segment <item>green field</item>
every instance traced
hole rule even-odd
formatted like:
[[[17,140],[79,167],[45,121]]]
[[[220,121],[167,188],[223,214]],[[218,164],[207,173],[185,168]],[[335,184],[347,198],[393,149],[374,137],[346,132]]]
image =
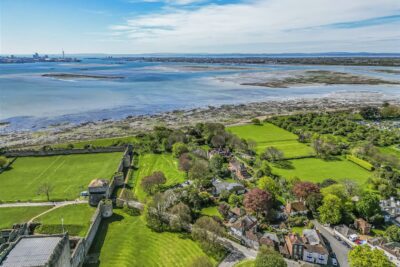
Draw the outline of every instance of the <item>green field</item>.
[[[287,161],[291,164],[285,168],[273,166],[273,172],[289,179],[292,178],[297,177],[303,180],[314,182],[321,182],[325,179],[329,178],[337,180],[349,179],[354,181],[363,186],[367,180],[372,174],[372,173],[342,157],[337,160],[326,161],[321,159],[313,158],[299,159]]]
[[[141,201],[145,201],[147,195],[142,189],[141,184],[141,180],[145,177],[151,174],[156,171],[160,171],[164,173],[164,174],[167,179],[166,186],[174,185],[180,183],[182,183],[185,179],[185,172],[179,171],[177,159],[176,159],[170,154],[146,154],[139,157],[139,165],[138,170],[134,172],[134,192],[136,197]]]
[[[90,181],[95,178],[103,178],[110,179],[116,170],[123,153],[116,153],[81,154],[77,155],[57,156],[35,157],[20,157],[12,164],[11,169],[0,174],[0,201],[8,202],[15,201],[47,201],[46,196],[42,194],[38,196],[37,192],[39,185],[45,182],[50,183],[54,188],[50,195],[51,200],[76,199],[81,191],[87,190],[87,187]]]
[[[400,148],[399,150],[398,145],[393,145],[395,146],[384,147],[380,147],[379,150],[383,153],[393,155],[400,158]]]
[[[51,147],[60,148],[65,148],[70,144],[71,144],[76,148],[80,149],[85,147],[87,145],[91,145],[95,147],[107,147],[121,144],[130,143],[134,143],[137,141],[136,137],[132,136],[128,136],[124,137],[104,138],[99,139],[76,142],[67,143],[54,145]]]
[[[99,260],[101,266],[116,266],[120,267],[125,266],[129,267],[142,266],[169,266],[173,267],[177,266],[189,266],[194,259],[205,254],[197,244],[189,238],[180,234],[167,232],[157,233],[147,227],[143,217],[126,215],[120,210],[114,210],[113,217],[106,219],[102,222],[97,236],[89,253],[94,254],[100,253]],[[211,259],[210,260],[215,263],[215,260]]]
[[[221,214],[219,213],[218,208],[217,206],[210,206],[212,207],[207,207],[202,209],[200,213],[203,215],[212,217],[214,216],[218,217],[222,219],[223,218]]]
[[[10,228],[13,224],[18,223],[22,223],[27,222],[32,218],[53,207],[51,206],[40,206],[36,207],[16,207],[4,208],[0,208],[0,229]]]
[[[230,127],[226,129],[232,133],[233,133],[241,138],[253,140],[257,142],[256,150],[258,154],[264,152],[265,148],[273,146],[280,150],[284,152],[284,157],[289,158],[313,155],[313,149],[309,146],[305,144],[301,143],[297,141],[298,136],[274,125],[269,123],[265,123],[262,125],[256,125],[250,124]]]
[[[63,228],[61,222],[63,218],[64,227],[64,231],[68,231],[69,235],[74,236],[79,236],[84,237],[89,227],[91,219],[96,209],[95,207],[92,207],[87,204],[73,204],[62,207],[60,207],[41,216],[36,219],[35,218],[35,222],[39,222],[43,225],[36,229],[37,233],[48,234],[52,234],[63,233]]]

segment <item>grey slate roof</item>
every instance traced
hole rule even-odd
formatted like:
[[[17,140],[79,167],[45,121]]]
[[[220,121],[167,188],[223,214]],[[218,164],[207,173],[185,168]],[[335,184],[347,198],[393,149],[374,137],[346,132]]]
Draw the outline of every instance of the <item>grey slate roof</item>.
[[[62,239],[63,238],[58,236],[46,237],[25,237],[21,238],[0,264],[1,267],[18,267],[22,266],[26,267],[31,266],[41,266],[46,265],[50,258],[54,250]]]

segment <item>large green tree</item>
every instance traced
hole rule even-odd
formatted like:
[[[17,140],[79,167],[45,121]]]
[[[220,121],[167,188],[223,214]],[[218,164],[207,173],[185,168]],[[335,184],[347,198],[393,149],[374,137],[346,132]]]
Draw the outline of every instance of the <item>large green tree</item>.
[[[394,267],[395,265],[391,262],[389,260],[385,255],[383,251],[377,249],[373,249],[369,246],[368,245],[364,245],[362,246],[357,246],[349,252],[349,262],[351,267]]]
[[[323,203],[321,207],[318,210],[320,214],[320,220],[324,223],[334,224],[338,224],[342,219],[342,212],[343,208],[342,206],[342,202],[336,195],[328,194],[323,198]]]
[[[366,193],[365,193],[357,203],[356,208],[359,214],[364,218],[368,220],[370,220],[373,216],[381,214],[381,209],[379,205],[379,198],[376,194]]]
[[[255,260],[254,265],[256,267],[287,267],[287,264],[282,256],[282,255],[270,248],[269,248],[262,246],[259,251]]]

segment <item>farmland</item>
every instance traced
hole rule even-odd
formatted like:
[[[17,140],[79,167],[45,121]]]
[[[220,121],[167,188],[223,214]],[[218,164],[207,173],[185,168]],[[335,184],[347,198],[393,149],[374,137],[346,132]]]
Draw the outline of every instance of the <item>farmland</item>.
[[[50,195],[50,200],[76,199],[81,191],[86,190],[88,183],[95,178],[103,178],[110,179],[117,167],[118,163],[122,156],[122,153],[101,153],[97,154],[86,154],[59,156],[33,157],[21,157],[16,160],[9,169],[0,174],[0,181],[2,186],[0,190],[0,201],[8,202],[17,201],[48,201],[44,194],[38,195],[38,187],[44,183],[50,183],[54,188]]]
[[[134,174],[134,192],[136,197],[141,201],[145,200],[146,194],[143,190],[141,186],[141,180],[145,177],[151,174],[156,171],[160,171],[164,173],[164,174],[167,179],[166,186],[174,185],[183,182],[185,179],[185,173],[178,170],[178,164],[176,159],[170,154],[147,154],[139,156],[139,166],[138,170]]]
[[[365,184],[367,180],[372,174],[372,173],[357,165],[341,157],[337,159],[328,161],[316,158],[299,159],[287,161],[289,164],[284,167],[273,166],[273,172],[289,179],[297,177],[303,180],[314,182],[321,182],[325,179],[329,178],[339,180],[349,179],[354,181],[361,185]]]
[[[90,253],[95,254],[99,253],[100,266],[172,266],[189,266],[194,259],[205,254],[197,244],[184,234],[180,234],[167,232],[159,233],[154,232],[147,227],[143,217],[134,217],[127,215],[120,210],[115,210],[114,215],[110,218],[104,220],[101,225],[97,236],[91,249]],[[216,262],[210,258],[211,261]]]
[[[283,152],[285,158],[289,158],[307,156],[313,155],[313,151],[311,147],[305,144],[301,143],[297,141],[298,137],[294,134],[276,126],[268,123],[265,123],[261,125],[254,125],[250,124],[238,126],[235,126],[227,128],[228,131],[235,134],[240,137],[248,140],[252,140],[256,141],[257,145],[256,150],[258,154],[263,152],[266,147],[275,147]]]
[[[83,237],[86,233],[90,224],[90,221],[94,213],[95,208],[90,206],[86,204],[72,204],[74,205],[69,205],[55,209],[35,219],[35,222],[39,222],[42,224],[36,231],[37,233],[48,234],[52,234],[63,233],[63,228],[61,222],[63,218],[64,231],[68,231],[69,235],[74,236],[79,236]]]
[[[0,229],[10,228],[14,224],[19,223],[23,223],[28,221],[35,216],[40,214],[45,211],[51,208],[51,206],[40,206],[36,207],[18,207],[0,208]]]

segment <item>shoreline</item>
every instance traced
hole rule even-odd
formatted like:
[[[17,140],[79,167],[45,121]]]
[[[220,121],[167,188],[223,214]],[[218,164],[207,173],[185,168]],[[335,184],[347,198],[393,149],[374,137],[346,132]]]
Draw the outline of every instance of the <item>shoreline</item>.
[[[49,127],[41,131],[29,132],[13,132],[0,135],[0,147],[19,148],[33,146],[39,146],[88,140],[128,136],[135,135],[152,129],[156,126],[164,126],[172,128],[179,128],[201,122],[218,122],[227,125],[242,124],[256,117],[262,119],[269,116],[280,115],[286,115],[301,112],[317,112],[347,110],[356,109],[365,106],[380,106],[383,102],[387,101],[393,104],[400,104],[400,99],[393,100],[371,93],[362,94],[358,92],[353,94],[347,93],[318,98],[304,99],[297,99],[277,101],[275,100],[242,104],[222,105],[218,107],[209,106],[207,107],[184,110],[176,110],[149,115],[145,115],[129,116],[124,119],[115,120],[90,121],[76,125],[63,125],[55,127]]]

